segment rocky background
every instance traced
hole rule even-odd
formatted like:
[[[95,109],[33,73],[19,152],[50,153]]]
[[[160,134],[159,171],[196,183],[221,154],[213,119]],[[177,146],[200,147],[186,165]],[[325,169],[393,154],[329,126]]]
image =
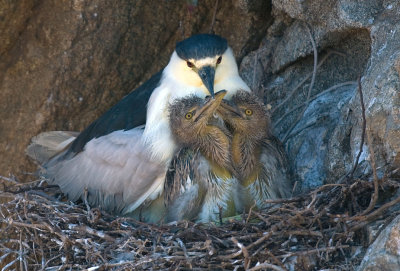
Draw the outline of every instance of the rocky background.
[[[14,1],[0,0],[0,154],[0,175],[7,176],[11,174],[23,178],[25,172],[33,171],[36,167],[26,157],[24,151],[32,136],[46,130],[69,130],[80,131],[138,85],[166,65],[177,41],[198,32],[209,32],[212,27],[216,33],[228,38],[239,58],[258,48],[259,44],[272,20],[270,13],[271,4],[263,1],[250,5],[238,2],[220,1],[216,9],[216,1],[172,1],[146,0],[94,1],[78,0],[72,1],[46,0],[42,1],[28,0]]]
[[[275,134],[284,142],[295,172],[298,188],[305,191],[323,184],[336,182],[352,170],[362,142],[362,119],[361,100],[357,90],[357,80],[360,76],[370,144],[364,144],[355,176],[367,176],[371,173],[370,154],[373,149],[379,176],[394,173],[400,162],[400,3],[395,0],[362,1],[358,0],[291,0],[253,1],[243,0],[221,1],[212,0],[196,1],[122,0],[118,1],[60,0],[26,0],[16,1],[0,0],[0,176],[28,179],[37,166],[25,156],[24,150],[33,136],[43,131],[54,130],[81,130],[124,96],[166,64],[176,42],[195,33],[214,32],[227,38],[237,56],[242,76],[257,94],[264,98],[265,103],[270,105]],[[399,249],[389,249],[385,260],[399,263]],[[368,260],[383,263],[377,252],[363,262],[363,270],[371,270]]]

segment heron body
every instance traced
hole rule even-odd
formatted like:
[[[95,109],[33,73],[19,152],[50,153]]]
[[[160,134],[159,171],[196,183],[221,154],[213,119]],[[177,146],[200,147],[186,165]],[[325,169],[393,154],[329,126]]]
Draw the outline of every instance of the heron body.
[[[266,208],[265,199],[285,198],[290,196],[292,188],[292,184],[289,175],[289,170],[288,161],[283,147],[280,141],[271,134],[270,119],[264,104],[253,94],[246,91],[238,91],[232,98],[231,102],[223,102],[220,107],[219,111],[227,125],[233,133],[231,148],[232,162],[235,169],[235,175],[238,180],[238,186],[235,191],[235,202],[238,212],[247,211],[254,205],[259,208]]]
[[[137,89],[129,94],[99,118],[92,123],[71,142],[64,142],[67,147],[53,157],[41,158],[43,169],[41,173],[50,183],[58,184],[72,201],[87,195],[90,204],[120,214],[126,214],[132,212],[147,201],[151,202],[159,197],[163,190],[168,167],[175,153],[178,149],[170,128],[169,117],[169,106],[175,100],[191,94],[202,99],[207,95],[214,96],[214,90],[227,89],[227,100],[239,89],[250,90],[239,75],[234,56],[225,39],[215,35],[199,34],[178,43],[167,66]],[[28,154],[35,159],[37,146],[47,144],[43,139],[27,150]]]

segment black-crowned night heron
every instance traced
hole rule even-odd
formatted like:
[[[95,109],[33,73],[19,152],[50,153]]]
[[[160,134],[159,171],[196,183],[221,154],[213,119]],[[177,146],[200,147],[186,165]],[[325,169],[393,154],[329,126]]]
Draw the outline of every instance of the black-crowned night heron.
[[[250,90],[239,75],[235,58],[225,39],[215,35],[199,34],[178,43],[166,67],[124,98],[89,126],[75,138],[71,138],[51,144],[46,143],[47,135],[37,137],[28,149],[28,154],[44,164],[42,174],[50,183],[57,183],[72,201],[83,196],[87,190],[88,199],[91,204],[113,212],[125,214],[134,210],[147,199],[152,200],[157,198],[163,190],[166,171],[177,149],[175,141],[172,135],[168,116],[169,106],[174,100],[191,94],[203,98],[207,95],[214,96],[214,90],[226,89],[227,93],[225,98],[229,99],[239,89]],[[37,157],[38,149],[52,149],[41,157]],[[55,149],[59,153],[50,158]]]
[[[254,205],[259,208],[265,208],[265,199],[285,198],[291,196],[292,184],[289,173],[288,161],[283,147],[280,141],[271,134],[270,120],[269,115],[263,103],[257,99],[255,95],[246,91],[238,91],[229,102],[223,101],[218,111],[233,134],[231,148],[232,162],[235,169],[234,175],[238,178],[238,187],[234,197],[237,211],[247,211]]]

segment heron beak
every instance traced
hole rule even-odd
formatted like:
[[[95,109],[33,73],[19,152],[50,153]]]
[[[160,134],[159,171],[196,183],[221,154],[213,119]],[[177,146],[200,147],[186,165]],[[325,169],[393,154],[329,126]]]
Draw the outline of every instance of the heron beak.
[[[211,66],[204,66],[198,70],[198,74],[202,81],[205,86],[209,92],[212,97],[214,98],[214,84],[215,72],[215,68]]]
[[[236,104],[231,101],[225,100],[223,100],[220,105],[221,105],[218,110],[222,115],[225,115],[227,113],[231,114],[237,117],[243,117],[243,115],[241,111]]]
[[[194,121],[197,122],[200,118],[201,116],[205,116],[206,118],[204,119],[208,119],[217,109],[218,108],[227,92],[226,90],[221,90],[216,93],[214,99],[210,98],[206,101],[204,105],[197,111],[195,116],[194,117]]]

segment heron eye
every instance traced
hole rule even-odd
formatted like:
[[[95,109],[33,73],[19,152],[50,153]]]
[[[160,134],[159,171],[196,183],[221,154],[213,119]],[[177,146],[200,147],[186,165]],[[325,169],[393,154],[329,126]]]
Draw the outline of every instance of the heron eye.
[[[193,68],[194,66],[194,64],[192,62],[188,61],[186,61],[187,65],[189,68]]]
[[[245,112],[245,113],[247,116],[251,116],[253,113],[254,112],[250,109],[246,109]]]
[[[221,56],[218,58],[216,63],[219,64],[220,64],[222,60],[222,56]]]
[[[192,112],[188,112],[187,114],[186,112],[185,119],[189,120],[193,117],[193,113]]]

